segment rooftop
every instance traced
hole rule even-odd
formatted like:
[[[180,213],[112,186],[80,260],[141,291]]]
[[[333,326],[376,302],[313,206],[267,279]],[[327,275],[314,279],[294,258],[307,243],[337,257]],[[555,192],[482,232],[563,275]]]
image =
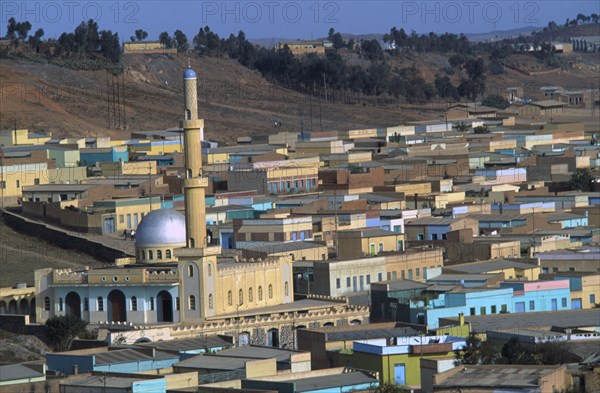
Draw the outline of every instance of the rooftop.
[[[502,388],[534,388],[539,387],[539,378],[565,366],[535,366],[513,365],[467,365],[469,366],[458,366],[463,367],[462,371],[440,383],[434,386],[445,387],[454,387],[467,388],[484,387],[487,389],[495,387]]]

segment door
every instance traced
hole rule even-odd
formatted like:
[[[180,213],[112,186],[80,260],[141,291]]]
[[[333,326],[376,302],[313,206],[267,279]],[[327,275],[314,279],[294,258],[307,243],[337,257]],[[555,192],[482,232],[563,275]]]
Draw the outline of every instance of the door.
[[[103,232],[104,234],[113,233],[115,232],[115,221],[114,217],[104,218],[103,228]]]
[[[239,346],[248,346],[250,341],[250,334],[247,332],[241,332],[238,337],[238,342]]]
[[[353,292],[357,292],[357,278],[355,275],[353,278]]]
[[[109,321],[116,322],[127,322],[126,311],[125,295],[119,290],[114,290],[109,293],[108,298],[108,315]]]
[[[361,275],[359,278],[360,287],[360,291],[364,291],[364,277]]]
[[[394,367],[394,376],[395,384],[398,385],[405,385],[406,383],[406,375],[405,364],[395,364]]]
[[[519,302],[515,303],[515,311],[516,313],[525,312],[525,302]]]
[[[131,214],[127,214],[127,229],[131,229],[132,227],[132,225]]]
[[[552,311],[556,311],[558,309],[557,306],[557,299],[551,299],[551,309]]]
[[[572,299],[571,304],[571,309],[576,310],[582,309],[582,303],[581,298],[577,298],[579,299]]]
[[[374,244],[370,244],[370,254],[371,256],[375,255],[375,244],[373,243]]]

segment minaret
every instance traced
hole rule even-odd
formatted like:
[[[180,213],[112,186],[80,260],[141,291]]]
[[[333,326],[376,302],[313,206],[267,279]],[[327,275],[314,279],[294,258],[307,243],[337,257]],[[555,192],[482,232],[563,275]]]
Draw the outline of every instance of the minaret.
[[[208,184],[207,178],[202,177],[201,141],[203,132],[204,120],[198,118],[197,95],[197,75],[191,68],[187,68],[183,73],[184,96],[184,119],[180,124],[184,134],[185,158],[185,172],[184,187],[187,248],[206,248],[205,189]]]

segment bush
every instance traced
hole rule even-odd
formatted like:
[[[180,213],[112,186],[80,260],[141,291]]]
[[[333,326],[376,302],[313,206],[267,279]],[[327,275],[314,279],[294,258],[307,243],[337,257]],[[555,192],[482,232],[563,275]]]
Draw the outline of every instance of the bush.
[[[45,326],[47,336],[56,351],[65,351],[69,350],[74,339],[86,330],[88,323],[75,316],[55,316],[47,319]]]

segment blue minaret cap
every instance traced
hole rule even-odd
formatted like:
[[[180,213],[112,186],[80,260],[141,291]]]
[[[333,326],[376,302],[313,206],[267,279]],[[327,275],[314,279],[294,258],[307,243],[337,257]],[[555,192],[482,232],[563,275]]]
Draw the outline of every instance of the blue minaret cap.
[[[184,79],[196,79],[197,77],[197,76],[194,70],[190,68],[187,68],[184,72]]]

